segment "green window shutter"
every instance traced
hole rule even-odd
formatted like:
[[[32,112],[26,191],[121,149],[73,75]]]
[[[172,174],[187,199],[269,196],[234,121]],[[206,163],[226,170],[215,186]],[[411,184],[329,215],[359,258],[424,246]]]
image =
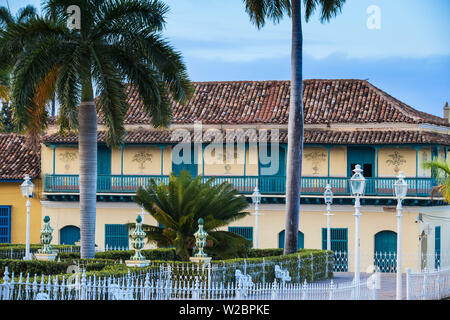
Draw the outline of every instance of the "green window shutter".
[[[253,247],[253,227],[228,227],[228,231],[231,232],[235,233],[245,238],[251,242],[251,246]]]
[[[331,250],[337,252],[347,252],[348,250],[348,229],[346,228],[332,228],[330,229],[331,233]],[[327,228],[322,228],[322,249],[326,251],[327,245]]]
[[[10,243],[11,241],[11,206],[0,206],[0,243]]]
[[[279,243],[278,247],[284,249],[285,235],[285,229],[278,234],[278,243]],[[300,231],[298,231],[298,238],[297,249],[304,249],[304,234]]]
[[[124,248],[129,248],[129,233],[127,225],[121,224],[105,224],[105,246],[111,247]]]
[[[440,226],[436,226],[435,229],[435,266],[436,270],[439,266],[440,268],[440,262],[441,244],[441,228]]]
[[[331,238],[331,250],[335,252],[335,259],[334,270],[341,272],[348,272],[348,228],[330,228]],[[322,228],[322,249],[326,251],[327,245],[327,228]]]

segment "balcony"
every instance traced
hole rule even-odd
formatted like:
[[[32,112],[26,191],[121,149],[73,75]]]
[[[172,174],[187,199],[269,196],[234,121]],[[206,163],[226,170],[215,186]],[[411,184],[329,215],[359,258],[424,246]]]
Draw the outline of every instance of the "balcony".
[[[238,193],[247,194],[251,194],[257,185],[262,195],[285,195],[285,183],[286,178],[277,176],[272,177],[252,176],[205,176],[201,178],[205,181],[211,178],[215,178],[215,183],[229,182]],[[149,180],[153,179],[157,182],[168,183],[169,177],[158,175],[99,175],[97,182],[97,192],[103,194],[135,194],[139,187],[145,187],[149,184]],[[332,186],[332,190],[335,196],[350,196],[349,178],[343,177],[302,177],[301,188],[302,195],[318,196],[322,196],[327,182]],[[45,193],[52,194],[75,194],[79,193],[79,188],[78,175],[45,175],[44,188]],[[394,197],[394,182],[398,179],[394,178],[367,178],[365,195],[369,196]],[[408,185],[408,197],[429,197],[435,184],[433,178],[406,178]]]

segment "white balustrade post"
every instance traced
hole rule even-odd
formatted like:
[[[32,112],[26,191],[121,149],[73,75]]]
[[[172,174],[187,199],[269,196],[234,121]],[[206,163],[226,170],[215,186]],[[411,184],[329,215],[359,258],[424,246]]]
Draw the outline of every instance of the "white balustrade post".
[[[403,299],[402,288],[402,230],[401,226],[402,210],[402,200],[398,198],[397,211],[397,262],[396,285],[396,300],[401,300]]]
[[[427,298],[427,294],[428,278],[428,271],[426,268],[424,271],[423,288],[423,300],[426,300]]]
[[[29,199],[29,196],[27,196],[27,200],[26,204],[27,210],[26,229],[26,254],[24,260],[31,260],[30,245],[30,209],[31,203]]]
[[[411,269],[409,268],[407,269],[406,278],[406,298],[407,300],[411,300]]]
[[[354,274],[355,274],[354,278],[356,282],[356,283],[359,287],[360,279],[360,223],[359,219],[361,215],[360,212],[360,199],[359,195],[357,195],[355,200],[355,204],[354,209],[355,207],[355,223],[356,227],[355,234],[355,270]]]
[[[331,224],[330,220],[331,214],[331,205],[329,202],[327,205],[327,250],[330,251],[331,249]]]
[[[5,266],[5,270],[3,280],[3,300],[9,300],[9,277],[8,266]]]
[[[335,286],[333,280],[331,280],[331,282],[329,286],[329,300],[334,300],[334,294]]]
[[[377,282],[378,276],[372,276],[371,278],[372,284],[371,282],[372,288],[372,296],[373,300],[377,300],[378,299],[377,296]]]

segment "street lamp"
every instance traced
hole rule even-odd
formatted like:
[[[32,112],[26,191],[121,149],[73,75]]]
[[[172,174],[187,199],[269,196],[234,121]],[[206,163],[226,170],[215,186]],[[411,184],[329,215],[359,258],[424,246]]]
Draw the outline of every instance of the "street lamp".
[[[25,260],[31,260],[30,247],[30,208],[31,204],[29,198],[33,195],[34,185],[31,181],[29,176],[27,173],[24,178],[24,182],[22,183],[20,187],[21,187],[22,195],[27,198],[26,206],[27,208],[27,214],[26,235],[26,253],[24,259]]]
[[[402,244],[401,237],[402,239],[401,230],[402,205],[402,200],[406,197],[408,188],[407,182],[404,180],[405,176],[404,176],[403,172],[399,172],[398,179],[394,184],[394,188],[395,194],[397,201],[397,259],[396,290],[396,300],[402,300],[402,253],[401,248]]]
[[[355,219],[356,228],[355,235],[355,281],[359,286],[360,278],[360,232],[359,217],[361,216],[360,211],[360,198],[364,193],[365,186],[366,180],[362,174],[361,175],[362,170],[360,165],[358,164],[353,171],[355,174],[351,177],[350,182],[352,194],[355,196],[355,206],[354,204],[355,211],[355,215],[354,213]]]
[[[326,213],[327,219],[327,250],[330,251],[331,249],[331,237],[330,220],[330,216],[332,216],[331,211],[331,205],[333,201],[333,193],[329,184],[327,184],[326,187],[324,194],[324,200],[327,206],[327,215]]]
[[[254,212],[255,218],[255,248],[258,248],[258,214],[259,216],[258,209],[259,205],[261,202],[261,195],[259,191],[258,187],[255,187],[254,191],[251,197],[252,199],[252,201],[255,206],[255,214]]]

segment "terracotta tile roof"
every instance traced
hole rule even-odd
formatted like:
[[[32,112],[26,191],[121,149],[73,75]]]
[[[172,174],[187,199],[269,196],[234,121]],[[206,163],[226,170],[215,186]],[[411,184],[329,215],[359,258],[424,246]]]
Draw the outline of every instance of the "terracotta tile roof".
[[[374,145],[375,144],[436,144],[450,146],[450,136],[445,134],[441,134],[428,131],[406,130],[369,130],[349,131],[313,129],[305,129],[304,144],[331,144],[335,145],[358,144]],[[128,144],[159,143],[175,143],[182,140],[172,141],[171,131],[157,131],[137,130],[137,131],[127,131],[124,142]],[[78,143],[78,136],[74,133],[63,137],[57,134],[44,136],[43,141],[48,144],[55,143]],[[282,143],[287,143],[288,137],[286,130],[279,130],[279,141]],[[190,132],[190,139],[195,142],[200,142],[202,138],[198,135],[194,136],[194,132]],[[99,132],[98,142],[105,142],[105,132]],[[211,141],[205,133],[203,142],[207,143]],[[226,135],[226,131],[221,131],[225,140]],[[250,139],[254,141],[255,137],[251,135]],[[268,130],[268,137],[270,140],[270,130]],[[246,137],[246,142],[250,138]]]
[[[287,124],[290,95],[290,81],[230,81],[226,82],[194,82],[195,93],[192,99],[183,106],[177,103],[173,102],[173,124],[183,124],[201,121],[206,124]],[[304,81],[304,118],[305,124],[349,123],[381,123],[385,122],[396,123],[428,123],[437,125],[450,126],[446,120],[440,117],[419,111],[398,100],[364,80],[346,79],[313,79]],[[127,91],[130,107],[125,117],[125,124],[150,124],[150,118],[144,109],[138,94],[134,87],[128,86]],[[104,123],[103,115],[99,113],[99,123]],[[55,123],[55,119],[51,118],[50,123]]]
[[[250,124],[255,123],[278,124],[287,124],[290,95],[290,81],[231,81],[227,82],[194,82],[195,90],[194,97],[183,106],[177,103],[173,103],[173,118],[172,123],[179,124],[191,123],[195,121],[201,121],[206,124]],[[384,122],[427,123],[450,126],[447,122],[442,118],[416,110],[398,100],[364,80],[316,80],[304,80],[304,118],[305,124],[344,123],[380,123]],[[140,99],[134,87],[129,86],[127,90],[130,107],[125,118],[125,124],[150,124],[150,118],[144,110]],[[103,124],[103,117],[99,113],[99,122]]]
[[[14,134],[0,134],[0,180],[22,180],[25,174],[29,174],[31,179],[36,178],[40,175],[40,150],[33,152],[27,145],[25,136]]]

